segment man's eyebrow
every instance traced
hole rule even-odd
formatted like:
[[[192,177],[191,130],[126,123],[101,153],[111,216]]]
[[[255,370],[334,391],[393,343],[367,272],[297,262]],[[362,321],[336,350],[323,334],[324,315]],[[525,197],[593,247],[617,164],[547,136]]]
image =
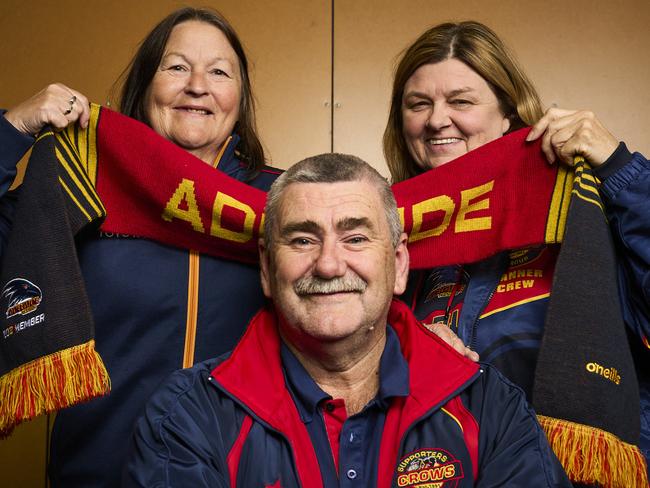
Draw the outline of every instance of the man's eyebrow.
[[[347,217],[337,222],[336,227],[338,231],[348,231],[356,229],[362,227],[364,227],[370,230],[374,230],[374,227],[372,223],[368,218],[364,217]]]
[[[283,226],[280,230],[280,236],[286,236],[293,233],[298,232],[304,232],[314,234],[320,234],[321,228],[316,222],[309,220],[304,221],[296,222],[290,222]]]
[[[322,229],[320,225],[314,221],[310,220],[295,222],[289,222],[281,228],[279,232],[280,236],[284,237],[297,232],[303,232],[318,235],[322,234]],[[374,226],[368,217],[346,217],[336,223],[336,227],[337,231],[341,232],[353,230],[359,228],[364,227],[370,230],[374,230]]]

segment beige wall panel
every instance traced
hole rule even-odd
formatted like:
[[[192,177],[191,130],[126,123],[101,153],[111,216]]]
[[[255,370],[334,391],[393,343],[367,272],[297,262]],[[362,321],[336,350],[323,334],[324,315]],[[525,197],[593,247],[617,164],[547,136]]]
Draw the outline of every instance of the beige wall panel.
[[[45,486],[46,480],[45,467],[46,459],[47,417],[43,416],[32,421],[19,425],[8,439],[0,441],[0,459],[2,459],[2,469],[0,473],[0,486],[8,488],[40,488]]]
[[[270,160],[282,168],[313,153],[330,151],[330,108],[323,105],[330,96],[331,62],[331,14],[329,2],[317,0],[276,0],[272,4],[251,0],[230,0],[191,2],[149,0],[136,2],[67,0],[26,2],[14,0],[3,0],[0,4],[0,30],[2,37],[0,48],[0,64],[5,67],[0,78],[0,107],[12,107],[52,82],[59,81],[77,89],[96,102],[106,104],[111,86],[134,53],[138,43],[160,19],[174,9],[187,4],[217,7],[234,25],[246,48],[252,67],[253,84],[258,102],[258,125]],[[13,466],[0,474],[0,487],[43,487],[45,482],[45,421],[40,419],[17,427],[13,436],[0,442],[0,458],[5,466]]]
[[[330,1],[326,0],[277,1],[267,2],[256,0],[239,1],[231,0],[227,2],[219,2],[221,11],[233,22],[248,50],[253,64],[253,80],[258,106],[258,127],[268,153],[267,157],[274,166],[285,168],[307,156],[330,151],[330,107],[324,103],[329,102],[331,94],[331,21]]]
[[[355,153],[376,165],[379,170],[388,175],[381,149],[381,138],[386,123],[393,70],[399,54],[427,27],[446,21],[475,19],[489,25],[509,44],[536,85],[546,106],[556,103],[559,107],[592,109],[617,137],[627,142],[629,147],[650,155],[650,26],[650,2],[646,0],[609,1],[605,0],[546,1],[486,0],[445,1],[439,0],[406,0],[399,2],[384,0],[336,0],[335,5],[335,101],[341,105],[335,111],[335,151]]]

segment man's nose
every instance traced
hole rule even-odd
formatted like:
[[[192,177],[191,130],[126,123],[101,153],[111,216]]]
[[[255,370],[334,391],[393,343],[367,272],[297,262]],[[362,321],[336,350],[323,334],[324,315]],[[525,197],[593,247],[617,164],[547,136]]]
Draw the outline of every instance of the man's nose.
[[[325,240],[320,248],[319,254],[315,264],[314,274],[322,278],[329,279],[342,276],[346,273],[347,266],[343,254],[342,250],[337,247],[337,243],[333,240]]]

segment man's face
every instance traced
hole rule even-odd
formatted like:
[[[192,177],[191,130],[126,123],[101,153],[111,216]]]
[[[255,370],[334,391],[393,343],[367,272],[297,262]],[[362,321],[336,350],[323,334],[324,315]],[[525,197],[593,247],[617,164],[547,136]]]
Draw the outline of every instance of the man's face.
[[[387,221],[378,189],[366,181],[332,183],[295,183],[288,186],[281,197],[277,220],[273,226],[274,240],[270,250],[260,243],[263,288],[267,297],[272,297],[280,317],[282,331],[292,342],[304,340],[337,341],[355,335],[362,335],[372,327],[385,325],[387,313],[393,294],[401,294],[405,288],[408,270],[408,256],[405,233],[401,238],[397,248],[393,247]]]

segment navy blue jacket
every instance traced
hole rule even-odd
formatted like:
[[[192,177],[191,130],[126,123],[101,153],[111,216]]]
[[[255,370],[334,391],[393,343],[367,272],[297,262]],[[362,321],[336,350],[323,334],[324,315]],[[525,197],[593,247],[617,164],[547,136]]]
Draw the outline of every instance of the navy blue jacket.
[[[320,466],[307,430],[285,383],[275,313],[264,309],[255,318],[231,355],[174,373],[149,401],[144,416],[138,421],[124,479],[125,487],[300,487],[317,488],[323,486]],[[445,486],[468,487],[526,486],[531,487],[571,486],[549,447],[533,412],[527,404],[522,391],[489,366],[476,364],[462,357],[416,321],[410,310],[399,301],[393,301],[387,321],[396,333],[409,370],[409,392],[407,397],[393,397],[388,406],[382,434],[373,486],[385,488],[420,486],[426,482],[444,482]],[[346,486],[355,486],[346,479]]]
[[[127,443],[135,421],[147,399],[163,378],[182,366],[188,318],[190,260],[188,251],[133,237],[100,233],[78,241],[78,254],[95,323],[96,348],[106,364],[112,383],[112,392],[107,396],[58,412],[52,432],[49,473],[52,487],[118,486]],[[232,349],[248,322],[264,303],[257,267],[207,256],[199,255],[197,280],[198,310],[194,356],[195,363]],[[6,191],[14,176],[16,162],[33,142],[33,138],[20,135],[0,114],[0,190]],[[245,181],[247,170],[234,155],[234,140],[222,156],[217,169],[236,179]],[[4,240],[11,225],[14,197],[11,193],[0,199],[0,237]],[[265,167],[257,177],[246,183],[266,191],[280,171]]]
[[[447,316],[450,325],[463,341],[479,354],[482,360],[496,366],[505,376],[523,389],[529,398],[532,391],[535,364],[543,333],[553,271],[559,247],[552,246],[502,253],[462,268],[452,267],[413,272],[404,299],[413,309],[418,319],[428,322],[443,318],[445,309],[450,304]],[[641,447],[646,459],[650,459],[650,345],[650,213],[650,162],[638,153],[631,154],[623,143],[605,164],[595,170],[602,181],[600,188],[619,258],[619,292],[625,321],[633,336],[633,347],[641,391]],[[453,289],[455,297],[450,303],[449,296]]]

